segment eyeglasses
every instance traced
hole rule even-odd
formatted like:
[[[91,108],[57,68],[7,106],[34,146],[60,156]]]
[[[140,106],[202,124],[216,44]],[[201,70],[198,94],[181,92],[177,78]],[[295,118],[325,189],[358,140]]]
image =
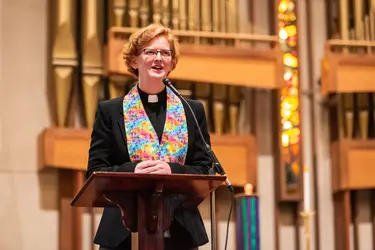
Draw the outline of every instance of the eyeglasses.
[[[150,57],[156,57],[159,52],[160,54],[163,58],[170,59],[172,56],[172,51],[170,50],[157,50],[149,48],[146,48],[141,51],[147,56]]]

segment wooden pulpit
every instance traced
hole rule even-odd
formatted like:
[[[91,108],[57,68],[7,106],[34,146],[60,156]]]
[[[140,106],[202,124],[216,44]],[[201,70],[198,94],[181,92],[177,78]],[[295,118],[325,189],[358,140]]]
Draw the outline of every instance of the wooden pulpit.
[[[169,175],[99,172],[95,172],[89,177],[70,204],[75,207],[117,207],[121,210],[122,218],[125,227],[132,232],[138,232],[139,250],[164,250],[164,233],[169,227],[171,223],[174,210],[181,206],[185,208],[195,208],[224,182],[226,178],[225,176],[197,175],[175,174]]]

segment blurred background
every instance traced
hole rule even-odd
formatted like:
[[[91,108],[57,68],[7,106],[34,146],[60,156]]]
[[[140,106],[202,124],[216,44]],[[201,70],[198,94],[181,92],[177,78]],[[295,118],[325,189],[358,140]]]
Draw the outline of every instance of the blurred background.
[[[306,249],[327,250],[375,250],[375,157],[375,113],[375,0],[73,0],[0,0],[0,250],[86,250],[99,249],[91,243],[101,216],[101,208],[71,208],[70,203],[85,182],[88,144],[98,102],[124,95],[137,81],[124,67],[120,51],[131,33],[151,23],[160,23],[172,29],[181,43],[181,59],[170,78],[186,98],[200,100],[205,107],[213,148],[236,189],[237,202],[229,222],[228,249],[253,249],[242,246],[241,236],[258,239],[259,249],[274,250]],[[217,249],[224,249],[230,197],[227,189],[223,187],[216,192],[216,209]],[[209,236],[211,224],[208,199],[199,206]],[[240,213],[245,210],[256,214],[257,225],[246,221]],[[254,193],[246,193],[243,189],[246,184],[254,185]],[[243,199],[256,203],[256,207],[244,206]],[[251,228],[255,233],[244,233],[244,228]],[[209,243],[198,249],[210,249]]]

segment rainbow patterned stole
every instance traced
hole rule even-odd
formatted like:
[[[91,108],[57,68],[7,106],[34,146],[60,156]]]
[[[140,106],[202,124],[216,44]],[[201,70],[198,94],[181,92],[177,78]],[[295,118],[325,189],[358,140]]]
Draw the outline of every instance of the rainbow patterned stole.
[[[188,135],[186,118],[184,108],[179,98],[167,87],[167,104],[166,119],[162,136],[160,143],[157,134],[152,125],[143,106],[137,87],[135,85],[123,99],[123,106],[125,130],[129,155],[132,162],[151,160],[160,160],[171,163],[177,163],[184,165],[188,147]]]

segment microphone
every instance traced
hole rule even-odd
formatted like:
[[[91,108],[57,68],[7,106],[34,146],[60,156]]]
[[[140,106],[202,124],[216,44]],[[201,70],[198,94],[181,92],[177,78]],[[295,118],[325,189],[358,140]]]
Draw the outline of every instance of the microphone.
[[[199,132],[200,136],[209,155],[214,164],[214,169],[218,174],[222,175],[226,175],[224,169],[217,158],[215,154],[210,146],[205,140],[203,135],[196,117],[194,112],[189,104],[186,100],[178,91],[172,84],[170,80],[167,78],[165,78],[161,81],[174,92],[188,107],[193,117]],[[225,182],[231,192],[234,193],[234,189],[231,183],[227,177]]]

